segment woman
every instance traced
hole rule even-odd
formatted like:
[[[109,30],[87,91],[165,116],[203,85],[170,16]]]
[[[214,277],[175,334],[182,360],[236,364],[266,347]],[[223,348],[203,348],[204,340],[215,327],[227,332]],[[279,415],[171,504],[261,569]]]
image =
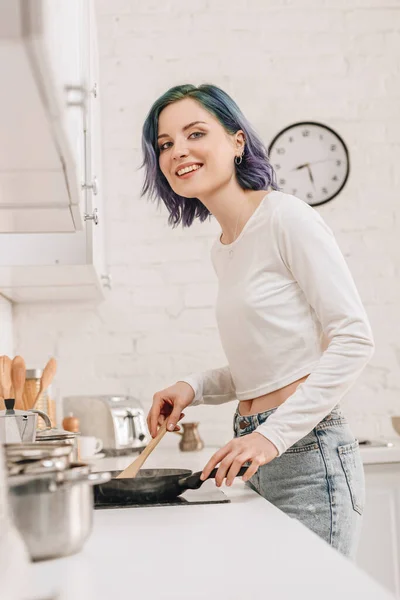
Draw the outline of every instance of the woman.
[[[195,218],[204,221],[210,214],[216,218],[222,229],[211,250],[211,259],[219,281],[216,314],[221,341],[228,360],[227,366],[187,376],[168,388],[155,393],[147,421],[151,435],[155,437],[158,426],[168,417],[168,430],[176,430],[185,408],[203,403],[214,404],[239,400],[234,417],[234,439],[214,454],[202,471],[203,480],[219,464],[215,485],[230,485],[241,467],[249,466],[243,480],[265,498],[290,516],[297,519],[345,555],[354,558],[359,535],[365,497],[363,468],[357,443],[338,404],[373,355],[373,340],[368,320],[350,273],[331,231],[316,211],[301,199],[279,190],[264,146],[235,103],[225,92],[213,85],[183,85],[171,88],[153,104],[143,126],[143,147],[146,176],[142,192],[164,202],[170,214],[169,224],[190,226]]]

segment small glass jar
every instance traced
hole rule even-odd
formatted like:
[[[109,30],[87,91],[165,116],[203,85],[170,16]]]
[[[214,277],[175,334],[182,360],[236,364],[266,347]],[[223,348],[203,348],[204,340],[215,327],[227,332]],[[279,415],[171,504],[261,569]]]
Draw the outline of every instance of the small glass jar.
[[[56,427],[56,405],[55,401],[51,396],[51,386],[42,392],[39,397],[34,406],[32,406],[40,388],[40,382],[43,372],[41,369],[28,369],[26,372],[26,379],[24,387],[23,398],[24,405],[26,406],[27,410],[34,408],[40,410],[48,415],[51,421],[52,427]],[[47,429],[43,419],[38,419],[37,430]]]

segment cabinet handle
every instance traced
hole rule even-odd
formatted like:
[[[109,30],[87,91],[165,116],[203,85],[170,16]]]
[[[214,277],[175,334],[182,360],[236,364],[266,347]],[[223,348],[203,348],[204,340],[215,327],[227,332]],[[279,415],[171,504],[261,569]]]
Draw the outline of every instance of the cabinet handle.
[[[68,85],[63,86],[67,96],[66,105],[70,107],[74,106],[85,107],[85,101],[86,91],[84,86],[68,84]]]
[[[64,88],[67,92],[71,91],[75,91],[80,92],[83,94],[85,93],[85,87],[81,85],[66,84],[64,87]]]
[[[84,213],[84,221],[93,220],[94,224],[97,225],[98,225],[99,220],[98,217],[98,210],[99,209],[95,208],[92,214],[86,213]]]
[[[83,183],[82,185],[82,189],[92,189],[94,195],[97,195],[99,190],[98,181],[95,175],[91,184]]]

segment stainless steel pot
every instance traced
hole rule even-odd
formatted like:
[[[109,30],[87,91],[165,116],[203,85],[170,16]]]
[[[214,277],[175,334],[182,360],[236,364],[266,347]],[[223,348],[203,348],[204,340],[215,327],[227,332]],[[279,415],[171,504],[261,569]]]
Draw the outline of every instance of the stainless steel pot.
[[[73,461],[72,457],[73,453],[73,441],[68,440],[56,442],[52,441],[48,442],[39,442],[16,444],[9,444],[5,446],[6,463],[9,476],[18,474],[31,473],[39,474],[41,473],[68,469]]]
[[[93,485],[107,482],[111,477],[111,473],[91,473],[88,465],[74,465],[69,469],[59,472],[47,473],[40,475],[26,474],[9,477],[10,497],[10,504],[15,523],[25,541],[32,560],[37,561],[65,556],[79,552],[90,533],[92,528],[93,506]]]
[[[51,441],[16,444],[4,444],[5,454],[8,461],[31,460],[35,460],[49,458],[68,457],[70,464],[77,461],[72,461],[74,441],[72,440],[59,441]]]
[[[70,443],[73,447],[73,453],[72,455],[74,462],[79,462],[80,459],[79,454],[79,447],[78,442],[79,434],[61,429],[53,428],[48,428],[48,429],[37,431],[36,440],[38,442],[52,442],[56,443],[61,442],[66,442]]]
[[[12,476],[24,474],[39,474],[48,473],[65,470],[68,466],[68,459],[64,456],[59,458],[48,458],[31,461],[20,461],[12,462],[14,461],[7,462],[8,475]]]

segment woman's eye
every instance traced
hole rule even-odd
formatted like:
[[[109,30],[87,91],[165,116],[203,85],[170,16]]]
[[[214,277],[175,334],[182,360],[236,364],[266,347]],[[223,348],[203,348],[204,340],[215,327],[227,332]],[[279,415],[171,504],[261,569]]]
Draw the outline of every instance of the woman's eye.
[[[166,142],[166,143],[160,146],[159,147],[160,152],[161,152],[166,149],[165,146],[170,143],[172,142]]]
[[[194,132],[188,137],[191,137],[193,135],[199,135],[201,136],[206,135],[204,133],[200,132]]]
[[[171,144],[171,142],[167,142],[159,146],[160,153],[161,152],[167,149],[167,145],[170,144]],[[206,134],[202,132],[192,132],[194,133],[190,134],[189,138],[193,136],[194,135],[202,137]],[[196,138],[192,138],[194,139],[198,139],[197,136]]]

